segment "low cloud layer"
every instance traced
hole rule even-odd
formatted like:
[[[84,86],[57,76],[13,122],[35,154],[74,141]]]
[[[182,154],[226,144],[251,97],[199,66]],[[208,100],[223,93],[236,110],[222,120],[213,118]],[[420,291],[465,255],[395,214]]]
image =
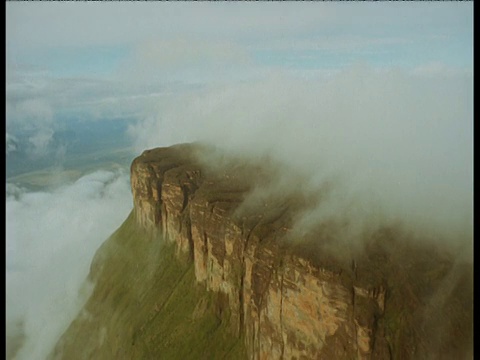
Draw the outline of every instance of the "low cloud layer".
[[[392,69],[380,71],[364,65],[356,65],[329,77],[321,77],[304,80],[287,73],[278,73],[263,81],[243,83],[226,87],[213,87],[166,102],[157,115],[147,119],[131,129],[131,134],[137,137],[137,150],[189,141],[204,141],[218,146],[225,150],[257,158],[267,154],[308,177],[312,186],[320,186],[334,178],[336,190],[306,218],[316,222],[339,213],[368,218],[375,211],[391,221],[400,221],[426,236],[455,242],[461,239],[471,241],[473,226],[472,206],[473,196],[473,89],[472,74],[464,71],[439,67],[406,71]]]
[[[12,184],[7,184],[6,219],[6,243],[7,259],[6,276],[7,350],[13,353],[15,346],[21,346],[15,359],[20,360],[44,359],[80,309],[89,294],[90,286],[85,282],[93,255],[100,245],[125,219],[132,207],[132,202],[128,176],[125,172],[98,171],[81,178],[74,183],[62,186],[49,192],[27,192]]]

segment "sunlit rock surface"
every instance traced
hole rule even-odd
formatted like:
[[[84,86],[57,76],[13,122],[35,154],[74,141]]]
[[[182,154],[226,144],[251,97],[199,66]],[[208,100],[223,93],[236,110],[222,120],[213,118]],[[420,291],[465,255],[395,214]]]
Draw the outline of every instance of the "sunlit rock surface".
[[[240,206],[251,190],[261,182],[268,182],[270,173],[259,169],[260,164],[233,160],[214,167],[206,161],[209,149],[200,145],[183,144],[149,150],[135,159],[131,167],[131,181],[134,205],[129,230],[150,239],[130,247],[146,247],[140,258],[129,257],[126,265],[138,272],[138,276],[117,277],[114,270],[106,271],[114,257],[107,250],[116,246],[114,236],[100,249],[92,266],[91,278],[96,282],[96,288],[84,311],[65,333],[52,356],[71,359],[78,358],[169,358],[164,350],[186,340],[171,335],[171,343],[155,346],[152,342],[165,336],[166,329],[147,326],[153,315],[161,323],[162,292],[169,286],[175,291],[177,285],[162,285],[162,275],[156,266],[156,251],[170,243],[175,261],[191,269],[192,286],[199,291],[192,297],[193,307],[182,308],[185,316],[195,320],[212,310],[220,325],[208,341],[218,341],[220,331],[227,336],[234,352],[223,351],[208,353],[208,345],[200,358],[297,359],[404,359],[471,358],[473,353],[473,265],[456,262],[446,251],[411,240],[393,228],[381,228],[366,242],[363,251],[352,253],[339,249],[322,252],[322,232],[313,232],[301,239],[291,231],[296,213],[306,206],[308,199],[300,192],[261,201],[246,208]],[[106,303],[110,292],[124,307],[109,309],[110,318],[96,314]],[[129,289],[131,281],[142,283],[134,297]],[[125,329],[112,331],[112,318],[121,317],[124,322],[114,324]],[[179,336],[188,336],[184,330]]]

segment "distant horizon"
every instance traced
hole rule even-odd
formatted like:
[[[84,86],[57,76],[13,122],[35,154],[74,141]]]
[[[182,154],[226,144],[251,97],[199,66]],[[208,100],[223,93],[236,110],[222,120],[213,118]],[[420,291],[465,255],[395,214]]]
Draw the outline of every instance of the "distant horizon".
[[[473,73],[473,2],[446,2],[304,3],[129,3],[28,3],[6,2],[7,133],[15,123],[30,123],[33,117],[44,126],[51,126],[52,119],[59,112],[66,114],[79,112],[92,117],[135,114],[144,117],[162,97],[162,88],[174,82],[183,83],[184,89],[193,84],[227,84],[232,82],[258,80],[279,72],[313,79],[334,74],[357,64],[364,64],[379,70],[396,69],[433,76],[454,72]]]

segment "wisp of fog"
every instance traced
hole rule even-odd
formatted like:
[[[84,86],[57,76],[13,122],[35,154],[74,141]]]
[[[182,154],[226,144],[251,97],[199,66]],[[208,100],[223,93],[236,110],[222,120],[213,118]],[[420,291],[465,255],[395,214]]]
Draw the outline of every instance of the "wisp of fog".
[[[91,287],[86,281],[93,255],[100,245],[121,223],[127,216],[132,207],[131,193],[128,176],[124,171],[97,171],[81,178],[74,183],[66,184],[47,192],[29,192],[7,182],[6,219],[6,270],[7,354],[17,353],[15,359],[24,360],[45,359],[88,298]]]
[[[212,85],[196,90],[164,97],[158,104],[158,112],[130,127],[129,134],[135,138],[139,155],[144,149],[184,142],[199,141],[215,145],[221,152],[254,159],[269,158],[286,169],[269,191],[288,192],[293,188],[324,189],[326,183],[334,185],[329,193],[298,219],[297,227],[305,230],[323,221],[343,217],[349,220],[350,228],[342,235],[351,242],[374,221],[400,221],[424,238],[447,242],[460,247],[471,257],[473,225],[473,81],[470,73],[459,71],[430,71],[376,70],[363,66],[355,66],[325,77],[301,78],[288,73],[273,72],[261,80],[225,85]],[[88,297],[89,288],[85,281],[94,252],[126,217],[132,204],[127,175],[108,172],[98,172],[49,192],[27,192],[7,183],[7,330],[10,346],[21,346],[17,359],[44,359]],[[263,193],[257,189],[252,196]]]
[[[272,72],[263,79],[226,86],[218,85],[181,97],[169,98],[158,106],[158,114],[142,121],[129,130],[136,139],[138,150],[182,142],[201,141],[212,144],[228,152],[258,159],[266,155],[283,164],[288,171],[306,174],[310,183],[320,187],[327,181],[335,180],[335,190],[314,209],[304,216],[299,223],[302,227],[341,215],[352,217],[355,230],[348,236],[351,241],[375,213],[387,221],[399,221],[423,237],[460,246],[471,256],[473,224],[473,84],[471,72],[439,68],[408,71],[399,69],[380,70],[359,64],[327,76],[306,79],[283,72]],[[303,185],[284,181],[290,187]]]

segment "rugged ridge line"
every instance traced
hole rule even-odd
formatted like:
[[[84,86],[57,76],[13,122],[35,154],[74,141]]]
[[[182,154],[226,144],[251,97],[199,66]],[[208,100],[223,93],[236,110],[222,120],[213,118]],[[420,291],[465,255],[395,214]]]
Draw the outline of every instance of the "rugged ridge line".
[[[232,312],[231,322],[237,336],[243,332],[248,353],[252,359],[301,359],[390,358],[390,351],[384,338],[376,339],[377,319],[384,314],[386,288],[382,282],[369,287],[355,286],[352,278],[341,269],[331,270],[315,266],[309,261],[282,248],[279,240],[285,233],[288,223],[288,209],[274,209],[266,208],[242,217],[237,216],[235,212],[248,190],[248,184],[234,182],[235,172],[206,176],[199,162],[195,162],[190,145],[177,145],[176,147],[148,150],[134,160],[131,169],[131,182],[134,201],[134,215],[137,223],[152,231],[161,231],[167,241],[176,243],[177,255],[188,255],[194,263],[196,281],[205,284],[207,289],[225,295],[225,304]]]
[[[165,239],[176,244],[177,256],[187,255],[194,264],[196,281],[205,285],[208,290],[224,295],[224,305],[229,307],[231,325],[236,335],[243,335],[250,359],[403,359],[432,356],[451,356],[461,358],[470,356],[473,333],[473,268],[468,265],[455,265],[452,257],[439,249],[409,241],[388,228],[379,230],[375,238],[367,243],[365,252],[347,264],[338,257],[316,251],[314,244],[320,240],[318,236],[309,246],[307,239],[302,246],[288,245],[287,240],[295,212],[300,208],[298,199],[284,199],[276,203],[261,203],[245,212],[239,211],[240,205],[253,186],[259,170],[254,165],[228,166],[212,171],[195,155],[208,150],[188,143],[171,147],[148,150],[134,160],[130,171],[136,222],[153,231],[161,231]],[[446,287],[456,289],[444,294],[440,289]],[[435,320],[424,315],[433,313],[439,317]],[[443,304],[433,310],[433,303]]]

